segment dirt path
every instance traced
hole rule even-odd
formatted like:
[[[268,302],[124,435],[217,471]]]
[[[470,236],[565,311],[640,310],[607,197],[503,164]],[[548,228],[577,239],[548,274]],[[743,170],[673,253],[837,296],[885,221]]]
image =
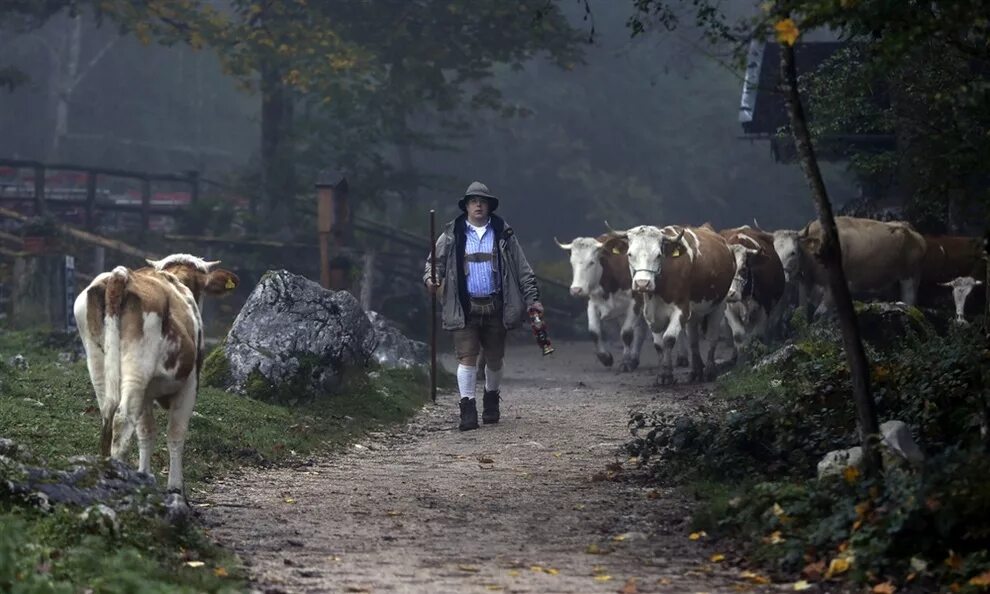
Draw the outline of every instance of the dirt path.
[[[252,472],[217,483],[206,498],[205,521],[215,539],[236,551],[249,565],[255,588],[265,592],[711,592],[736,592],[738,569],[707,561],[712,552],[705,543],[688,540],[687,503],[676,491],[649,488],[634,480],[609,480],[607,465],[626,462],[616,448],[628,438],[627,411],[658,396],[662,406],[677,408],[706,397],[706,386],[677,387],[659,392],[653,385],[655,354],[644,352],[647,368],[623,376],[597,365],[589,343],[564,343],[550,358],[542,359],[533,343],[510,348],[503,390],[502,423],[466,433],[456,431],[456,395],[446,392],[405,427],[391,434],[374,434],[345,454],[336,455],[305,468]]]

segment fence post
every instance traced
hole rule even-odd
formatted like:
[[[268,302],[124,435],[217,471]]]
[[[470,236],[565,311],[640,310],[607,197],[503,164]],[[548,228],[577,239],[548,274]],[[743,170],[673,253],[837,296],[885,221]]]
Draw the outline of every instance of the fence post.
[[[141,177],[141,233],[143,238],[150,229],[150,217],[151,195],[151,180],[147,177]]]
[[[47,207],[45,193],[45,169],[44,165],[39,164],[34,167],[34,200],[35,216],[41,216],[47,214]]]
[[[88,231],[95,231],[95,210],[97,179],[97,174],[90,170],[87,174],[86,201],[85,208],[85,223]]]
[[[363,310],[368,311],[372,310],[373,288],[375,261],[375,251],[370,249],[363,254],[361,289],[360,290],[360,303]]]
[[[320,254],[320,272],[321,284],[324,288],[341,289],[347,288],[346,275],[340,274],[340,263],[344,262],[342,252],[346,245],[350,220],[350,214],[347,202],[347,180],[340,173],[324,169],[318,176],[316,184],[318,206],[317,217]],[[331,273],[331,240],[337,254],[336,263],[338,264]]]

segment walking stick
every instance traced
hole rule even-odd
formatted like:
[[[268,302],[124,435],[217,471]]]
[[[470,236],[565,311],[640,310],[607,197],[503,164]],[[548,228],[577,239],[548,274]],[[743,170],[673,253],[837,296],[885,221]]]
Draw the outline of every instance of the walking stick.
[[[437,367],[436,316],[437,302],[436,289],[437,285],[436,280],[436,250],[435,227],[435,209],[430,209],[430,254],[431,276],[431,308],[430,331],[431,359],[430,379],[431,385],[431,396],[433,403],[436,403],[437,381]]]

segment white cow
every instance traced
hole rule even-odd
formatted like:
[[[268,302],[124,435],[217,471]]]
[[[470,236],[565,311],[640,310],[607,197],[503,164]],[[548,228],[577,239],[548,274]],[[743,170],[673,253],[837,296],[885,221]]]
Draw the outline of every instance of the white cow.
[[[968,276],[964,277],[958,277],[948,282],[940,283],[942,286],[951,287],[952,291],[956,315],[954,322],[960,325],[967,325],[968,323],[964,316],[964,312],[967,299],[975,287],[983,284],[982,281],[981,281]]]
[[[597,238],[579,237],[565,244],[554,238],[558,246],[570,253],[572,276],[570,291],[573,296],[588,298],[587,313],[588,327],[595,343],[597,357],[602,364],[609,368],[613,363],[613,357],[608,348],[602,323],[609,320],[618,320],[621,324],[621,337],[623,344],[623,360],[619,370],[632,371],[639,366],[641,349],[647,333],[647,325],[642,315],[642,299],[634,296],[630,287],[631,281],[626,253],[629,244],[626,240],[609,235],[602,235]]]
[[[208,262],[187,254],[173,254],[161,260],[149,261],[150,267],[133,270],[120,266],[110,272],[99,274],[74,302],[74,315],[87,357],[87,365],[103,422],[100,445],[101,454],[121,460],[136,428],[139,444],[139,471],[151,474],[150,460],[157,430],[152,409],[155,401],[169,412],[167,443],[170,457],[167,490],[181,494],[183,489],[182,456],[185,438],[197,393],[199,373],[204,355],[202,322],[199,302],[203,294],[220,295],[228,293],[237,286],[238,279],[232,272],[214,267],[220,262]]]

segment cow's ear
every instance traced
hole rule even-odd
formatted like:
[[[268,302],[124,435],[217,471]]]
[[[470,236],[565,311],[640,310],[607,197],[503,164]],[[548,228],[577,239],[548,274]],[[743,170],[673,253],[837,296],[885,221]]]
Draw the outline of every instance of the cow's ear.
[[[628,253],[628,239],[619,237],[612,237],[605,241],[601,249],[604,255],[620,255]]]
[[[215,269],[208,274],[205,290],[208,294],[215,295],[222,295],[231,292],[237,287],[239,280],[236,274],[224,269]]]

